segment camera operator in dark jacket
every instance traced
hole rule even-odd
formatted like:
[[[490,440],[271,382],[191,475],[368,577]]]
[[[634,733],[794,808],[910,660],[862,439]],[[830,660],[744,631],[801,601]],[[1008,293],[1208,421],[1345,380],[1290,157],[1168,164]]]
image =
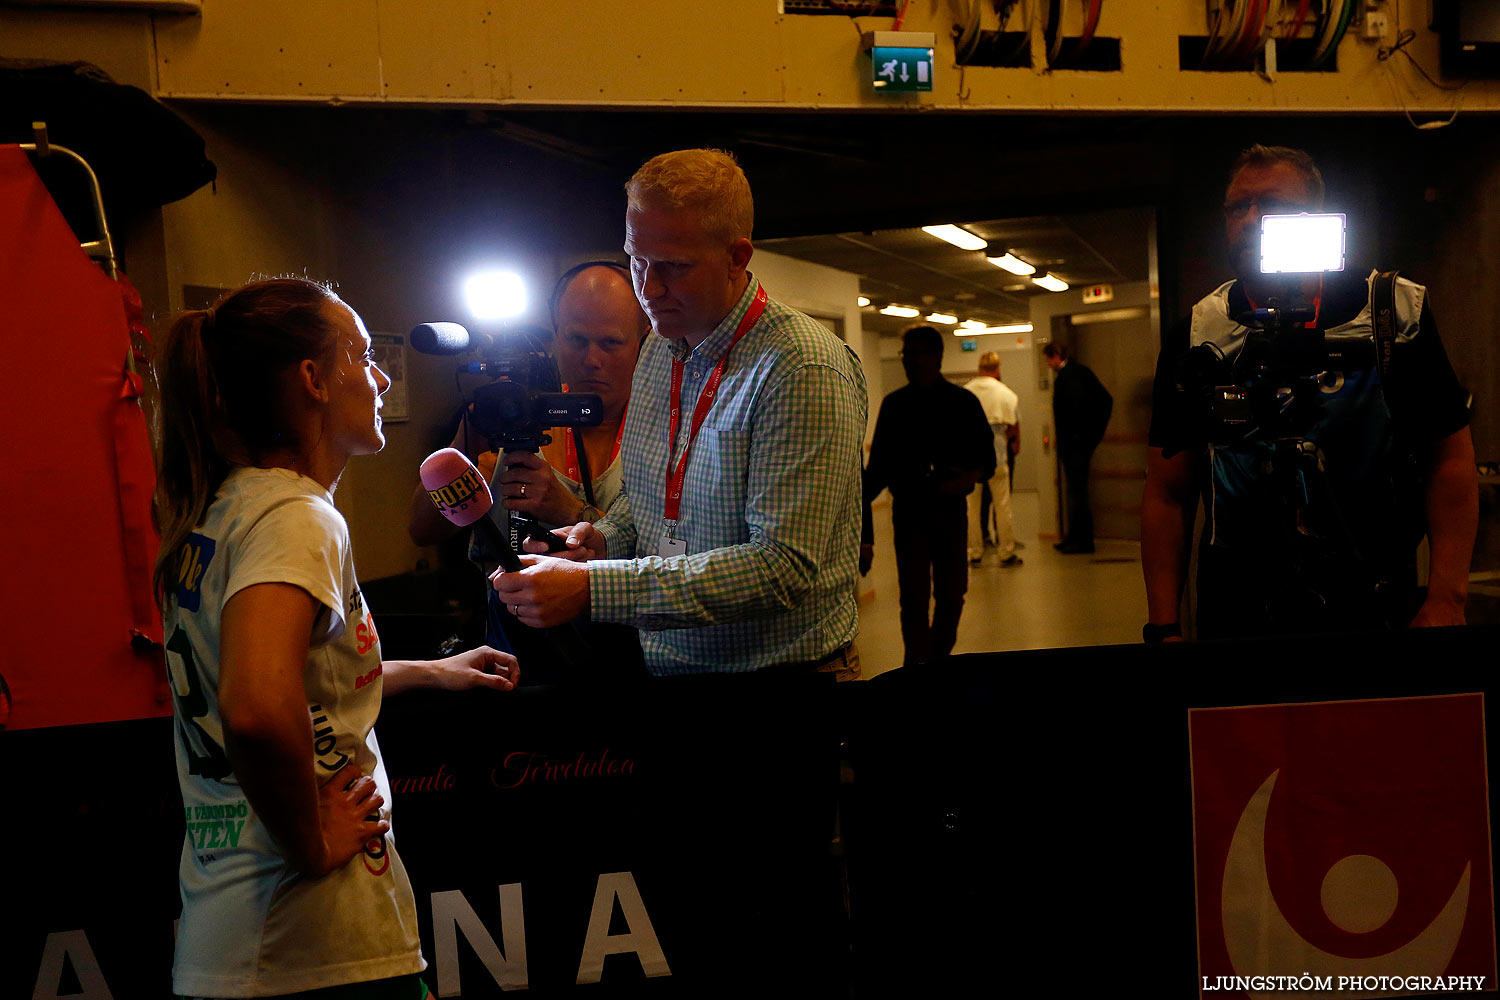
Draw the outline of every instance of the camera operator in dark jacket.
[[[488,515],[507,537],[511,511],[528,516],[543,530],[599,519],[624,492],[620,448],[636,362],[648,323],[635,298],[628,270],[608,261],[590,261],[568,270],[557,281],[550,300],[553,327],[552,350],[567,391],[599,395],[604,416],[597,426],[551,429],[550,442],[537,451],[508,450],[498,455],[465,415],[450,446],[469,455],[489,484],[496,502]],[[601,668],[599,661],[626,661],[633,669],[640,657],[635,631],[601,623],[586,623],[544,631],[521,624],[487,586],[484,591],[488,604],[486,641],[496,648],[511,651],[527,663],[526,684],[588,681],[611,673],[618,677],[624,668]],[[409,534],[418,545],[436,545],[461,530],[442,517],[419,483],[411,500]],[[499,566],[480,534],[470,544],[470,558],[488,575]]]
[[[1311,158],[1299,149],[1255,146],[1241,154],[1232,171],[1224,205],[1226,233],[1238,277],[1206,296],[1166,343],[1158,365],[1142,517],[1142,560],[1148,600],[1147,642],[1180,637],[1178,614],[1198,496],[1204,495],[1207,521],[1199,553],[1197,626],[1200,638],[1462,624],[1477,517],[1477,485],[1466,398],[1443,351],[1422,286],[1402,279],[1351,270],[1283,276],[1259,273],[1259,236],[1261,216],[1322,211],[1323,180]],[[1239,322],[1277,299],[1301,309],[1266,331]],[[1424,532],[1431,542],[1431,574],[1425,600],[1416,589],[1415,550]],[[1264,402],[1248,424],[1224,408],[1258,394]],[[1273,364],[1247,363],[1253,354],[1272,359]]]

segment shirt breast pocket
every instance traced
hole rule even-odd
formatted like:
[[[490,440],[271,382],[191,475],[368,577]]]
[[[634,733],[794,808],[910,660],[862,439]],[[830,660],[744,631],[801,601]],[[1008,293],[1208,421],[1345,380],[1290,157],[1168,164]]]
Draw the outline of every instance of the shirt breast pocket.
[[[699,472],[698,483],[704,503],[701,507],[694,502],[694,518],[701,524],[725,525],[734,524],[743,532],[743,515],[747,494],[747,483],[751,436],[748,432],[728,430],[705,431],[700,440],[703,447],[701,462],[694,460]]]

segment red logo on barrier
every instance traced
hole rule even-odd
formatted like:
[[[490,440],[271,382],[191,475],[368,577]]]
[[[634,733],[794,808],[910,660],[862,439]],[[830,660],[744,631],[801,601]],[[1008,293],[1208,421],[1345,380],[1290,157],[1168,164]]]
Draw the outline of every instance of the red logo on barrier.
[[[1495,989],[1496,963],[1482,694],[1438,697],[1192,710],[1190,720],[1201,995],[1245,995],[1235,977],[1329,977],[1336,991],[1341,977],[1484,975],[1486,988]]]

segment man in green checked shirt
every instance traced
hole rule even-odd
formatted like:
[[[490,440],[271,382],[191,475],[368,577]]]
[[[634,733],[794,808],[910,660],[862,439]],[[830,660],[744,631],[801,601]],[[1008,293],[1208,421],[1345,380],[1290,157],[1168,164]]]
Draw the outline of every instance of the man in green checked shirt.
[[[858,629],[855,590],[860,524],[861,448],[867,413],[866,384],[859,360],[845,344],[813,319],[771,299],[750,271],[753,202],[745,175],[729,154],[713,150],[685,150],[659,155],[640,168],[627,185],[626,241],[635,291],[654,328],[639,357],[621,449],[626,493],[602,520],[559,529],[570,550],[561,556],[523,555],[524,569],[492,577],[499,598],[526,624],[547,627],[584,615],[638,627],[648,667],[656,674],[750,671],[785,664],[839,670]]]

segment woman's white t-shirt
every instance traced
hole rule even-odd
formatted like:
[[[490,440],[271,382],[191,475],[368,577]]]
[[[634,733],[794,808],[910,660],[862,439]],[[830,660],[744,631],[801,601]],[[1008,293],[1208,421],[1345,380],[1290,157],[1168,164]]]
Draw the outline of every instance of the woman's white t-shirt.
[[[226,756],[218,706],[221,611],[231,596],[252,585],[274,582],[298,585],[321,604],[303,677],[314,738],[313,768],[321,784],[347,763],[373,777],[385,802],[379,813],[389,820],[391,793],[373,729],[382,698],[381,655],[375,626],[358,586],[346,523],[321,485],[290,470],[237,468],[229,474],[201,524],[186,543],[169,587],[165,627],[168,668],[174,692],[175,751],[188,831],[179,869],[183,911],[177,934],[172,988],[179,995],[226,997],[272,995],[409,974],[423,970],[413,892],[390,833],[374,839],[343,868],[316,879],[290,869],[246,799]]]

